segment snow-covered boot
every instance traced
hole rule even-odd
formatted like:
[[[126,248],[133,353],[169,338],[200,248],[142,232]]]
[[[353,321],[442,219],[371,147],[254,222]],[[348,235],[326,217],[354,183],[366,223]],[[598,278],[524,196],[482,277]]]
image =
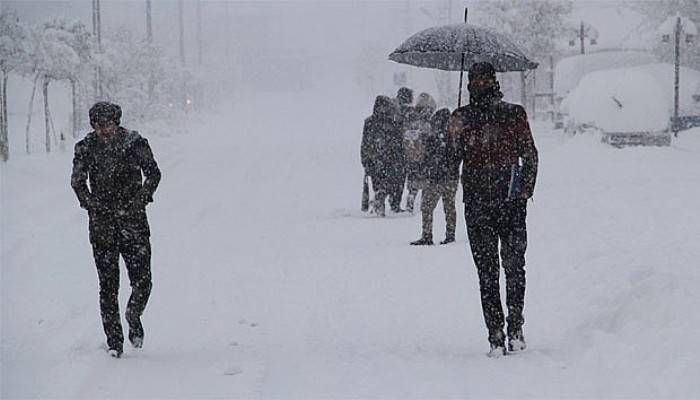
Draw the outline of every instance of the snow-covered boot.
[[[114,358],[120,358],[122,354],[122,350],[118,349],[108,349],[107,351],[110,356]]]
[[[506,355],[506,350],[505,346],[497,346],[493,344],[492,343],[490,350],[486,355],[490,358],[499,358]]]
[[[527,346],[523,335],[522,330],[518,330],[518,331],[514,333],[509,335],[508,342],[508,351],[513,352],[520,352],[525,350]]]
[[[501,331],[497,331],[495,332],[491,332],[489,335],[490,351],[486,354],[490,358],[498,358],[502,356],[506,355],[505,338],[505,334]]]

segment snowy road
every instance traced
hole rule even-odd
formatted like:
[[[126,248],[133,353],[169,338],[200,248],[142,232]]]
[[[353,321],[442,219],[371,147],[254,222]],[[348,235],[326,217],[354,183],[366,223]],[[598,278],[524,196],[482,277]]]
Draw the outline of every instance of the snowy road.
[[[87,236],[87,216],[79,208],[69,185],[71,152],[16,158],[2,168],[2,270],[2,398],[425,398],[700,397],[700,383],[695,377],[700,368],[694,349],[700,348],[699,252],[700,130],[677,140],[671,148],[612,149],[586,137],[568,138],[537,124],[534,130],[542,161],[535,200],[529,208],[528,284],[525,333],[530,346],[525,354],[494,360],[484,357],[488,347],[480,308],[475,269],[467,250],[463,216],[458,221],[457,245],[414,248],[407,244],[419,235],[420,216],[394,216],[381,221],[358,213],[362,177],[358,157],[361,122],[370,106],[360,103],[333,109],[340,102],[298,97],[280,102],[274,115],[260,113],[256,100],[192,125],[187,134],[149,137],[164,178],[149,211],[152,228],[154,291],[144,318],[146,344],[140,352],[127,347],[123,360],[109,359],[100,348],[103,337],[99,320],[96,277]],[[441,239],[445,220],[437,209],[435,235]],[[128,294],[128,282],[122,273],[122,306]]]

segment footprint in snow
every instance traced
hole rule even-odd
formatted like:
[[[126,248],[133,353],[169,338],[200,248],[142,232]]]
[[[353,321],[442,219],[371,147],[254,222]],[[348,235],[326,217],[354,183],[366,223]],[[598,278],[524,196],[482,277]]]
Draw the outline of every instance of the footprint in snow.
[[[234,376],[243,373],[243,370],[238,367],[229,367],[224,371],[224,375],[227,376]]]
[[[241,325],[248,325],[251,327],[257,327],[258,325],[259,324],[255,322],[251,322],[249,323],[246,319],[242,319],[237,322]]]

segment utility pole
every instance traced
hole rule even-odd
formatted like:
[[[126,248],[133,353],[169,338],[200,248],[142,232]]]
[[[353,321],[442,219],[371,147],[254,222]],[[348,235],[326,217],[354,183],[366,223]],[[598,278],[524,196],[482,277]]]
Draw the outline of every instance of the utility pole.
[[[100,0],[92,0],[92,12],[93,32],[93,36],[97,39],[98,53],[102,53],[101,30],[101,21],[100,4]],[[101,67],[98,67],[96,72],[95,93],[97,99],[103,99],[102,74]]]
[[[201,0],[197,0],[196,5],[197,30],[197,35],[196,39],[198,48],[198,65],[201,66],[202,64],[202,41],[201,34],[202,36],[201,13]]]
[[[187,87],[187,75],[185,70],[186,64],[185,54],[184,37],[184,28],[183,5],[183,0],[178,0],[178,10],[179,32],[180,61],[183,70],[182,83],[182,107],[186,112],[188,104]]]
[[[672,125],[672,130],[676,138],[680,129],[679,118],[679,86],[680,64],[680,41],[682,28],[680,15],[676,15],[675,33],[675,50],[674,73],[674,113]]]
[[[231,66],[230,59],[231,55],[230,46],[231,35],[230,22],[230,17],[229,2],[225,0],[224,4],[225,8],[225,32],[226,36],[225,41],[225,48],[226,64],[229,68]]]
[[[152,11],[151,4],[151,0],[146,0],[146,27],[147,39],[147,43],[151,44],[153,40],[152,23],[152,16],[151,9]]]
[[[151,0],[146,0],[146,28],[147,42],[149,46],[152,45],[153,40],[152,21],[152,7]],[[149,102],[153,100],[155,88],[155,75],[152,70],[149,75],[148,88],[148,96]]]
[[[569,40],[569,46],[575,46],[578,39],[580,46],[580,54],[585,54],[586,50],[585,43],[585,39],[589,39],[591,45],[596,45],[599,34],[597,30],[592,25],[588,24],[581,20],[579,25],[571,27],[567,29],[568,31],[567,35]]]
[[[97,34],[98,47],[100,52],[102,51],[101,30],[101,11],[100,0],[95,0],[96,6],[96,25],[97,29],[96,36]]]
[[[184,68],[186,64],[185,59],[184,35],[184,31],[183,8],[183,0],[178,0],[178,11],[179,33],[179,46],[180,58],[181,66]]]
[[[549,57],[549,79],[550,77],[549,84],[550,93],[549,100],[550,106],[551,120],[554,121],[555,117],[554,113],[555,99],[555,90],[554,77],[555,79],[554,70],[554,58],[551,54]]]
[[[694,38],[697,34],[697,27],[690,19],[681,16],[679,12],[676,15],[668,18],[661,26],[662,42],[667,43],[671,40],[670,36],[672,32],[674,36],[674,102],[673,117],[671,123],[671,129],[676,137],[681,128],[681,122],[679,116],[679,94],[681,38],[684,32],[686,36],[685,40],[688,46],[694,44]]]
[[[97,35],[97,27],[96,8],[97,10],[96,0],[92,0],[92,28],[93,28],[92,32],[94,37],[98,36]]]

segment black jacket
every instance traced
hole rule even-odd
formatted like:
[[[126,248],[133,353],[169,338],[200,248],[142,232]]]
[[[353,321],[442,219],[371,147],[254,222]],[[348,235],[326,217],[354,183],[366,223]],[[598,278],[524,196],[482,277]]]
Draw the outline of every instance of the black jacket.
[[[504,201],[508,196],[512,166],[517,164],[520,158],[523,163],[523,191],[522,198],[529,198],[533,195],[538,168],[538,152],[534,142],[525,111],[522,106],[508,103],[496,99],[490,102],[482,104],[469,104],[454,111],[450,119],[449,132],[450,139],[463,163],[462,178],[465,202],[469,203],[474,201],[490,203]]]
[[[367,174],[372,177],[390,181],[401,180],[404,173],[404,161],[401,126],[397,118],[396,107],[389,98],[380,95],[375,104],[373,114],[365,120],[361,148],[361,162]]]
[[[149,236],[150,232],[146,218],[145,208],[146,204],[153,201],[153,195],[162,177],[147,140],[135,132],[119,127],[114,137],[107,141],[102,140],[95,132],[88,133],[84,139],[76,143],[71,180],[71,185],[77,196],[81,207],[89,210],[90,220],[90,234],[92,243],[101,239],[110,240],[115,232],[127,230],[134,234]]]

